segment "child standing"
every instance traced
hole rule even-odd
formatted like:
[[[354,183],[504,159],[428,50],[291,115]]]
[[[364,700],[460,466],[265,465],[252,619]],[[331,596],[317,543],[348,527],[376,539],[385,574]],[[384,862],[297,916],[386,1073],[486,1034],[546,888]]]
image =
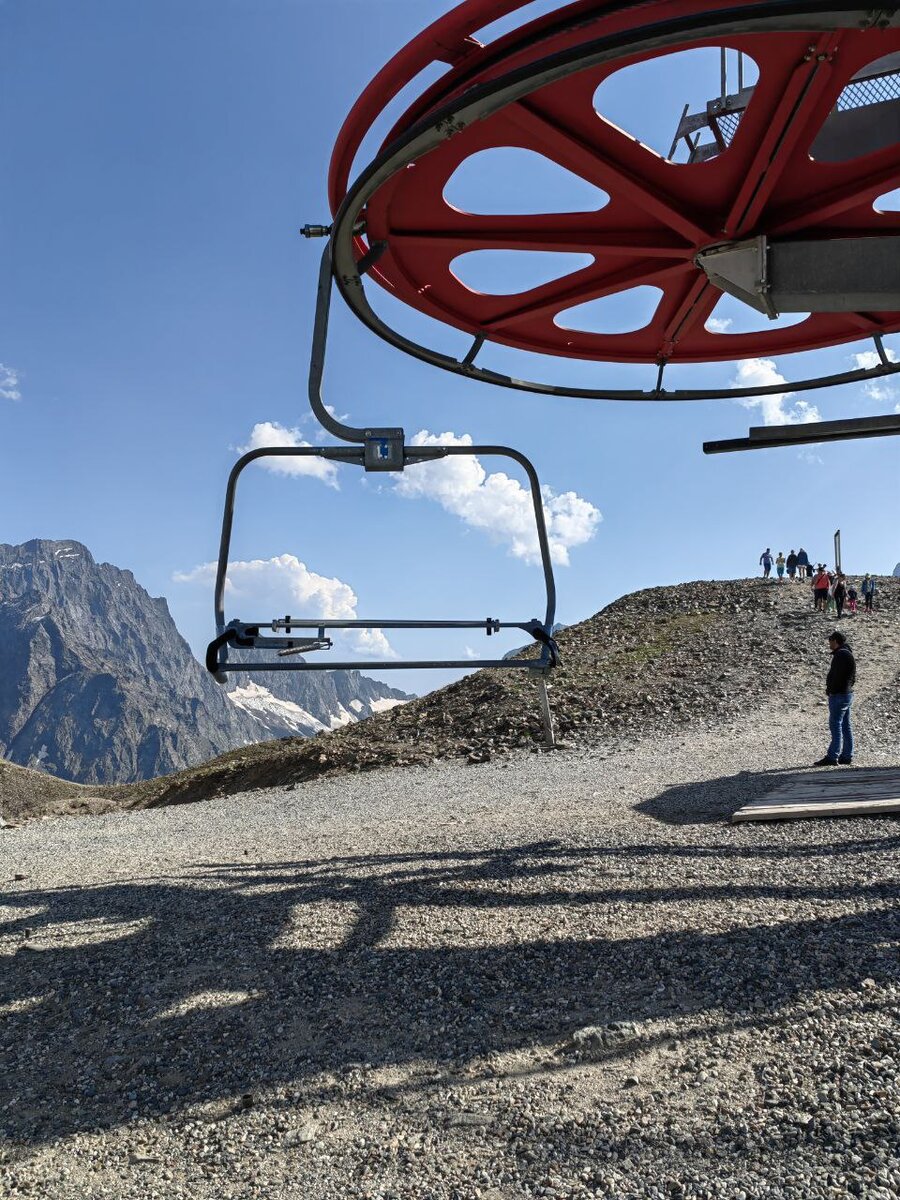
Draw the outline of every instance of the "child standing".
[[[848,612],[852,615],[856,615],[857,611],[858,597],[858,593],[855,586],[851,581],[847,588],[847,602]]]
[[[870,613],[873,611],[874,596],[876,589],[876,583],[873,577],[867,572],[861,584],[861,591],[863,596],[865,612]]]
[[[840,619],[843,614],[844,605],[847,598],[847,590],[845,581],[842,573],[838,573],[834,581],[832,589],[837,618]]]

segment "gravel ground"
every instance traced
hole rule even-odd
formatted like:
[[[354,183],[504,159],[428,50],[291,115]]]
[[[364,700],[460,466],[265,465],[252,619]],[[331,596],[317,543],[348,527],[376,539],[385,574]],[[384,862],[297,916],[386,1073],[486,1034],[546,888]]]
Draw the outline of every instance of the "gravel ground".
[[[799,699],[723,728],[645,739],[632,748],[517,755],[475,766],[456,763],[378,771],[176,807],[36,822],[0,832],[0,1192],[2,1196],[321,1200],[516,1200],[520,1197],[890,1198],[900,1196],[896,1021],[900,1004],[897,822],[873,819],[730,826],[731,811],[823,753],[824,704]],[[861,729],[859,766],[897,761],[890,748],[870,746]]]

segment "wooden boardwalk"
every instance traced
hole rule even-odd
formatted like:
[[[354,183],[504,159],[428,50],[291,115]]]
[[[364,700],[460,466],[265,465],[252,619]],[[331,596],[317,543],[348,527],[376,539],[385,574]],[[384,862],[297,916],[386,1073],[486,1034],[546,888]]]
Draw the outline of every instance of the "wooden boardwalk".
[[[900,814],[900,768],[857,769],[852,767],[822,769],[813,774],[798,774],[787,779],[761,798],[747,804],[732,815],[731,822],[804,819],[812,817],[877,816]]]

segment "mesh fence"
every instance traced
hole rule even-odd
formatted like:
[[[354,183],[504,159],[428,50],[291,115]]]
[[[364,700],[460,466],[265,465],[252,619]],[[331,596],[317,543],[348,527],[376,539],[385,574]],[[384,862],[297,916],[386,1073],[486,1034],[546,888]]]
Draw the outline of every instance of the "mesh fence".
[[[852,81],[845,87],[838,99],[837,111],[846,111],[900,98],[900,72],[866,79]]]
[[[870,78],[852,81],[842,91],[836,106],[837,111],[848,111],[887,101],[900,99],[900,71]],[[745,110],[718,112],[709,117],[710,123],[714,122],[726,146],[731,144]],[[707,141],[693,146],[689,152],[688,162],[715,157],[719,153]]]
[[[714,118],[724,141],[726,145],[729,145],[733,139],[743,114],[743,110],[736,112],[727,112],[718,115]]]

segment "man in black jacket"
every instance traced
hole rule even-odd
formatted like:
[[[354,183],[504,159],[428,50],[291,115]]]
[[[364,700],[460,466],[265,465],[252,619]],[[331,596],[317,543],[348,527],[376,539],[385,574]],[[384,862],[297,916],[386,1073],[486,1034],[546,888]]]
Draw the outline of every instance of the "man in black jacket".
[[[853,750],[853,739],[850,720],[850,713],[856,676],[855,660],[843,634],[836,630],[828,638],[832,659],[826,682],[826,691],[828,699],[831,742],[825,756],[813,765],[820,766],[848,765],[852,762]]]

